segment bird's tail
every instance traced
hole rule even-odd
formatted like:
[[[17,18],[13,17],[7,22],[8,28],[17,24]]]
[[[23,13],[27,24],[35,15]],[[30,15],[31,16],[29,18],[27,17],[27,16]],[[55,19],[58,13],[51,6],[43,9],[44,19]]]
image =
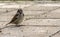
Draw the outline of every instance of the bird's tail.
[[[11,23],[7,23],[6,26],[9,24]]]
[[[11,23],[8,23],[4,26],[6,27],[0,28],[0,30],[1,30],[7,27],[10,27],[7,25]]]

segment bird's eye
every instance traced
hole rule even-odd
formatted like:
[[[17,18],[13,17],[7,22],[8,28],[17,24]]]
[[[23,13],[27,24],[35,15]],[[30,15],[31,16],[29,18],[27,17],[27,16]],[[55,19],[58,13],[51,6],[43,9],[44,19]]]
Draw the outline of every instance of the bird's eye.
[[[18,12],[21,14],[22,14],[22,11]]]

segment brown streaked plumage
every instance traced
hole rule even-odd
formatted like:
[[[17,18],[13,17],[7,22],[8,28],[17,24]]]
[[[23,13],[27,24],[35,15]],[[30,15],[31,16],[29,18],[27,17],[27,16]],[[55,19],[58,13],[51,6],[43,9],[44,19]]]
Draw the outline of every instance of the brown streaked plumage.
[[[23,10],[22,9],[18,9],[17,13],[15,15],[12,19],[8,24],[5,25],[7,25],[11,23],[16,24],[16,26],[20,26],[18,24],[22,22],[24,17]]]

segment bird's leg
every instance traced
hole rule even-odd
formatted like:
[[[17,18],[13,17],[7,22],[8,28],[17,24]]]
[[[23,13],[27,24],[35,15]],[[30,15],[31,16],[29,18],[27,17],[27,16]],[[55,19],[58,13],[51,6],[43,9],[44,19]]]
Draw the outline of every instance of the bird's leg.
[[[2,32],[0,29],[0,34]]]
[[[0,34],[2,31],[2,29],[0,29]]]

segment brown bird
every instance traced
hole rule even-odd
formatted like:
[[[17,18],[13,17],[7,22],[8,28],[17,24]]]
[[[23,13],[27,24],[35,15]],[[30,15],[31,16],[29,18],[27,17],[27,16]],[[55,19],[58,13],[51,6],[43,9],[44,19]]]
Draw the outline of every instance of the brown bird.
[[[24,14],[22,9],[18,9],[17,12],[10,22],[5,25],[8,27],[10,27],[6,25],[13,23],[11,24],[15,24],[16,27],[19,27],[24,25],[20,25],[18,24],[22,22],[24,18]],[[2,27],[4,28],[0,28],[0,32],[3,32],[1,30],[7,27]]]
[[[22,9],[18,9],[17,12],[10,22],[7,24],[5,25],[11,24],[9,23],[16,24],[15,26],[18,27],[21,25],[17,25],[22,22],[24,18],[24,14]]]

